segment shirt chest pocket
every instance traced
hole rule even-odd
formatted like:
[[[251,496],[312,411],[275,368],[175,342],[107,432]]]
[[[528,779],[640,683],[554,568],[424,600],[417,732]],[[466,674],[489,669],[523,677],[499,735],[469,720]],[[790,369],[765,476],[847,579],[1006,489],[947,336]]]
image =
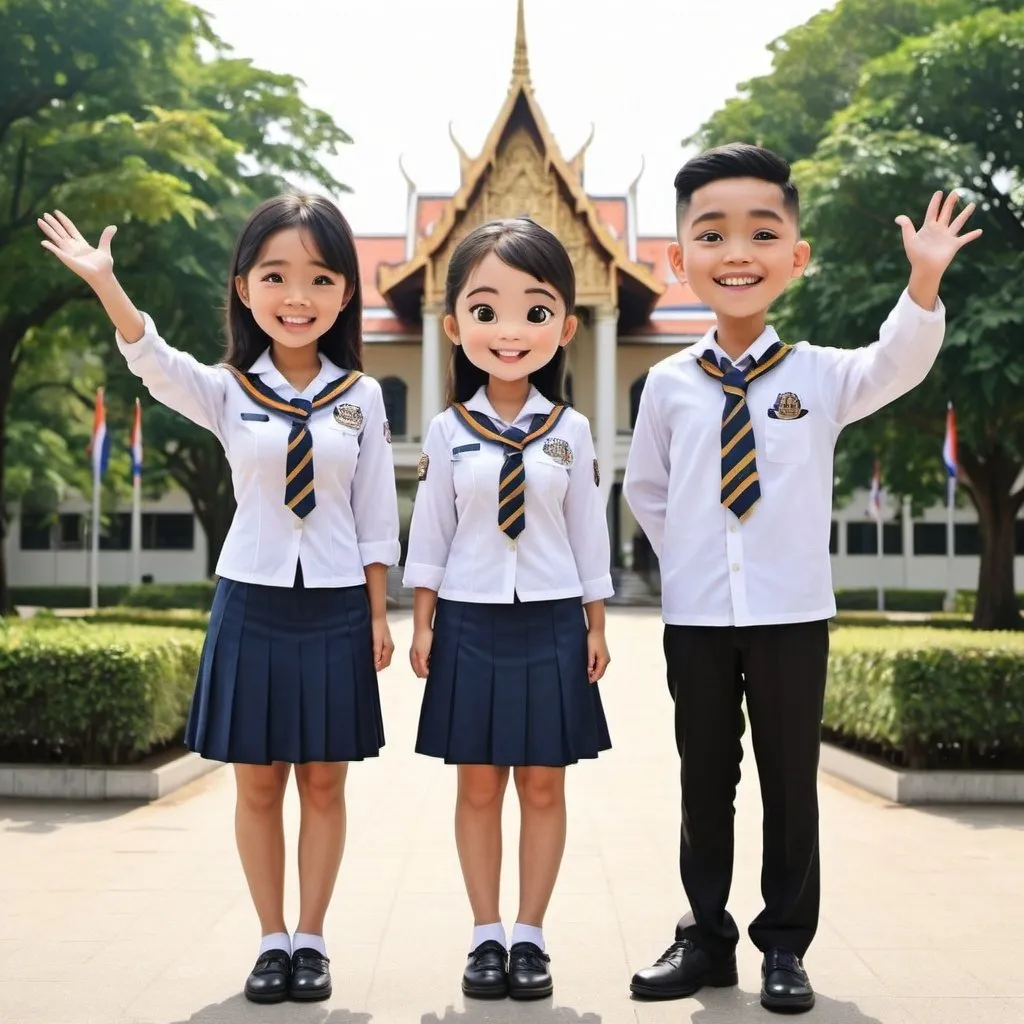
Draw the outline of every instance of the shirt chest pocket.
[[[766,413],[763,421],[764,457],[770,463],[797,465],[808,461],[811,450],[811,433],[815,427],[815,417],[805,414],[799,418],[791,419],[775,418]]]

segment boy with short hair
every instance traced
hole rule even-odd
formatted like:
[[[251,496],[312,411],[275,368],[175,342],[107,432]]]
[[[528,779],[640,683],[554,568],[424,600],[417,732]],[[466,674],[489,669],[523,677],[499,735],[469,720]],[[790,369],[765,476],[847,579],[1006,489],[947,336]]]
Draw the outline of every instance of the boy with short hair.
[[[973,203],[953,218],[957,195],[934,194],[920,229],[898,216],[911,269],[907,287],[873,344],[855,351],[781,342],[766,320],[769,307],[808,265],[810,247],[799,237],[799,198],[787,162],[761,147],[733,144],[705,152],[686,163],[676,178],[678,243],[668,249],[673,270],[716,315],[717,325],[703,340],[653,366],[643,392],[624,480],[625,497],[660,560],[667,680],[675,705],[675,733],[681,764],[682,811],[680,874],[692,911],[677,924],[675,941],[656,964],[635,974],[630,990],[642,998],[682,998],[704,986],[736,985],[737,925],[726,909],[732,877],[734,806],[745,727],[741,703],[745,695],[764,808],[762,890],[765,907],[749,927],[750,938],[763,954],[761,1003],[772,1011],[810,1010],[815,995],[801,961],[817,927],[820,885],[816,780],[828,652],[828,619],[836,613],[829,559],[834,447],[841,428],[872,413],[922,382],[938,355],[944,332],[944,310],[937,296],[942,275],[958,250],[982,232],[959,234],[973,211]]]

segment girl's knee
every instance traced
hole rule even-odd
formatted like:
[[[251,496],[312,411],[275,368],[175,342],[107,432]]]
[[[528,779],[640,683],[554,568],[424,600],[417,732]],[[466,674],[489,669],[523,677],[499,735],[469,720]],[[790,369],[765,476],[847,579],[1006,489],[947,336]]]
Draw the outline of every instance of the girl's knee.
[[[545,810],[564,803],[564,768],[526,767],[516,769],[515,782],[521,804],[537,810]]]
[[[250,810],[260,812],[269,812],[279,809],[283,801],[288,779],[288,772],[277,765],[236,765],[235,770],[238,801]]]
[[[461,803],[477,810],[484,810],[501,804],[508,778],[508,770],[489,766],[462,766],[459,771],[458,790],[458,798]]]
[[[318,810],[328,810],[340,804],[343,797],[346,765],[338,763],[311,763],[296,766],[296,778],[301,804],[309,805]]]

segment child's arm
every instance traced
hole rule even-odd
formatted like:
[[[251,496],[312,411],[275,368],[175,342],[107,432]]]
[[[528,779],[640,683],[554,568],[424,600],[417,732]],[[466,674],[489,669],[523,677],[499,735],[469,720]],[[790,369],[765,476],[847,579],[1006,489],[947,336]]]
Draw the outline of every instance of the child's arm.
[[[42,244],[92,288],[117,331],[117,343],[132,372],[141,378],[154,398],[220,437],[220,416],[227,379],[224,371],[200,364],[192,356],[169,347],[158,335],[151,319],[139,311],[125,292],[114,274],[111,243],[117,228],[110,226],[105,228],[95,249],[84,239],[70,218],[58,211],[53,215],[48,213],[37,222],[46,238]]]
[[[951,220],[957,199],[955,191],[942,202],[942,192],[933,195],[920,230],[915,230],[909,219],[902,215],[896,219],[902,228],[904,246],[911,268],[907,289],[882,327],[877,342],[858,350],[828,350],[834,359],[822,361],[819,383],[822,394],[828,396],[829,413],[836,424],[842,426],[867,416],[918,385],[927,375],[939,353],[944,333],[944,310],[938,296],[942,276],[960,248],[982,235],[979,229],[960,235],[974,209],[971,203]]]
[[[419,482],[414,502],[403,583],[407,587],[415,588],[414,601],[414,633],[409,657],[415,674],[421,678],[427,677],[432,639],[432,626],[438,591],[441,586],[457,524],[454,484],[451,461],[450,443],[444,434],[443,414],[432,421],[425,440],[418,470]]]
[[[568,473],[568,485],[563,503],[567,536],[574,558],[582,587],[582,603],[601,602],[614,593],[610,572],[610,546],[605,504],[599,485],[599,470],[589,423],[584,416],[573,416],[579,425],[574,438],[575,455]],[[611,467],[606,467],[606,472],[612,472]]]
[[[669,459],[670,439],[657,407],[658,400],[653,394],[657,379],[653,370],[649,375],[642,393],[624,475],[623,492],[629,506],[657,556],[661,557],[664,536],[669,484]]]

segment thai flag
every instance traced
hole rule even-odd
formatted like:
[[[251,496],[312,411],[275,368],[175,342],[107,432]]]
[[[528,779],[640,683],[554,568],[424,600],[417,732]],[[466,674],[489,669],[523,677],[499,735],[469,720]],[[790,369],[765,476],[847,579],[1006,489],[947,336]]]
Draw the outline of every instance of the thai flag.
[[[874,470],[871,483],[869,502],[869,514],[876,519],[881,519],[882,515],[881,484],[881,479],[880,462],[876,459],[874,465]]]
[[[950,478],[951,482],[955,482],[958,474],[958,448],[957,429],[955,412],[952,402],[949,402],[947,407],[946,428],[942,451],[942,456]]]
[[[109,457],[109,438],[107,430],[104,396],[104,389],[100,386],[97,390],[94,417],[94,423],[89,451],[91,455],[94,480],[99,480],[106,471]]]
[[[138,397],[135,403],[135,411],[130,443],[132,463],[132,472],[133,480],[138,481],[142,476],[143,451],[141,405]]]

